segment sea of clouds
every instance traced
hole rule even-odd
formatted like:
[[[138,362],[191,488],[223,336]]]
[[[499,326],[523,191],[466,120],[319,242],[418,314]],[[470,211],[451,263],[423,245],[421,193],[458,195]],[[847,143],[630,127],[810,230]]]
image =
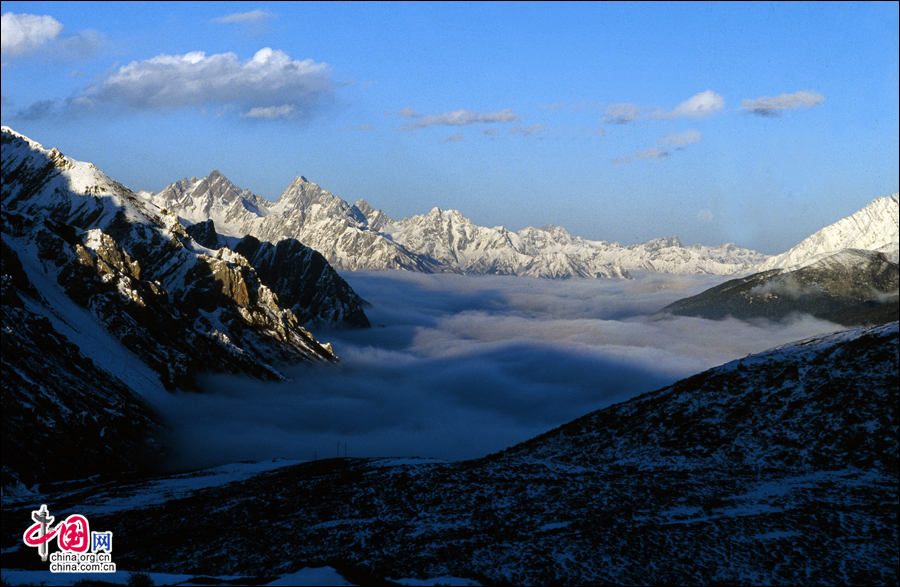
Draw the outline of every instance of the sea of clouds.
[[[202,381],[205,393],[172,395],[161,408],[170,426],[175,468],[193,468],[243,460],[350,457],[429,457],[448,460],[477,458],[511,446],[595,410],[665,386],[680,379],[749,354],[841,327],[806,316],[781,323],[708,320],[657,314],[665,305],[725,281],[722,277],[643,274],[632,280],[554,280],[498,276],[431,275],[406,272],[361,272],[344,275],[355,291],[372,305],[365,310],[374,327],[366,330],[313,330],[319,340],[331,342],[342,363],[333,367],[286,366],[290,382],[270,383],[229,376],[209,376]]]

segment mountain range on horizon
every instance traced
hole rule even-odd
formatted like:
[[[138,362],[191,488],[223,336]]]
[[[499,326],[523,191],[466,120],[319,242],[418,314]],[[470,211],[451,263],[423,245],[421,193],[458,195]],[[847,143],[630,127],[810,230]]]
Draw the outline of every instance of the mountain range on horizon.
[[[745,272],[766,261],[769,257],[731,244],[717,246],[683,245],[677,237],[664,237],[628,247],[603,241],[592,241],[569,234],[564,228],[552,225],[513,232],[503,227],[489,228],[475,225],[459,211],[434,208],[429,213],[395,221],[362,199],[352,205],[301,176],[296,178],[275,203],[234,185],[216,169],[205,177],[179,180],[156,194],[145,193],[152,202],[177,214],[187,225],[213,220],[218,232],[233,239],[249,235],[272,243],[284,238],[295,238],[322,253],[337,270],[369,270],[400,269],[416,271],[549,277],[630,278],[629,270],[695,274],[700,273],[726,275]]]
[[[677,237],[661,237],[639,245],[626,246],[574,236],[559,226],[531,227],[515,232],[502,227],[489,228],[475,225],[458,211],[434,208],[428,213],[396,221],[362,199],[352,205],[299,175],[274,204],[246,189],[238,188],[216,169],[204,178],[181,179],[155,194],[143,192],[152,202],[177,214],[187,225],[212,221],[220,234],[233,239],[249,235],[272,243],[284,238],[295,238],[320,252],[339,270],[364,270],[402,269],[415,271],[515,275],[556,278],[585,277],[629,278],[629,271],[648,271],[681,274],[737,275],[796,265],[814,257],[849,248],[882,251],[896,264],[898,254],[897,195],[878,198],[854,215],[825,228],[779,256],[764,255],[732,244],[684,246]]]

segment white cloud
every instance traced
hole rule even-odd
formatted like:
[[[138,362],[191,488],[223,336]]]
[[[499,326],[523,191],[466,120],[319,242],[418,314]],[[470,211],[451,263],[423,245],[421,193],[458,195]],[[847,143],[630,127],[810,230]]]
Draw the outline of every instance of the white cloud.
[[[670,111],[659,111],[652,115],[656,118],[671,119],[684,117],[699,118],[710,116],[724,109],[725,105],[724,98],[719,94],[710,90],[706,90],[691,97],[680,104]]]
[[[508,108],[499,112],[487,113],[479,113],[467,110],[457,110],[437,115],[423,116],[415,114],[410,108],[404,108],[398,114],[402,116],[419,118],[416,122],[404,126],[401,130],[413,130],[437,125],[460,126],[479,124],[517,122],[523,119]]]
[[[261,20],[271,16],[271,14],[260,9],[257,9],[252,11],[241,13],[236,13],[212,19],[212,22],[217,23],[243,23]]]
[[[668,150],[656,148],[649,148],[634,154],[615,159],[609,163],[613,165],[617,165],[631,162],[645,159],[660,160],[664,159],[669,156]]]
[[[702,134],[696,130],[691,129],[680,133],[671,133],[661,137],[657,141],[658,144],[666,146],[681,147],[690,144],[699,143],[702,139]]]
[[[443,140],[445,141],[443,142],[460,142],[464,140],[464,134],[461,132],[452,135]]]
[[[741,108],[753,114],[763,116],[778,116],[785,110],[790,110],[797,109],[803,106],[808,107],[813,107],[821,105],[825,101],[825,97],[815,91],[799,91],[792,94],[784,94],[774,97],[768,97],[766,96],[755,99],[743,99]]]
[[[636,105],[631,103],[616,103],[609,106],[606,111],[604,119],[606,123],[619,124],[625,124],[637,118],[640,112],[640,108]]]
[[[56,39],[63,30],[63,24],[50,16],[39,16],[27,14],[14,14],[8,11],[0,19],[0,46],[3,55],[17,55],[37,50]]]
[[[86,106],[107,105],[118,106],[137,111],[218,104],[236,108],[244,117],[263,118],[278,118],[308,116],[311,110],[325,102],[334,87],[328,65],[310,60],[293,60],[282,51],[265,48],[258,51],[250,60],[242,62],[233,52],[207,56],[204,52],[193,52],[182,55],[163,55],[124,66],[96,86],[89,88],[77,102]]]

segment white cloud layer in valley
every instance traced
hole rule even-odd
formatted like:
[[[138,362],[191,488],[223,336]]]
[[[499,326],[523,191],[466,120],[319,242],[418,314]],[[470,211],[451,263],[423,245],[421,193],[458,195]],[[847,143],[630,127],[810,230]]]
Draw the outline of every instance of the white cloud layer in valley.
[[[415,456],[454,460],[480,457],[521,442],[594,410],[660,388],[682,378],[733,359],[838,327],[809,317],[778,324],[653,316],[663,306],[721,282],[721,278],[644,275],[635,280],[578,280],[557,281],[509,277],[472,277],[393,272],[347,274],[348,281],[372,306],[366,310],[374,326],[367,331],[314,331],[319,339],[332,342],[342,364],[334,368],[292,367],[287,372],[294,380],[284,383],[265,383],[218,375],[204,380],[205,393],[170,396],[162,408],[172,427],[177,467],[196,467],[243,460],[334,457],[346,442],[348,456]]]

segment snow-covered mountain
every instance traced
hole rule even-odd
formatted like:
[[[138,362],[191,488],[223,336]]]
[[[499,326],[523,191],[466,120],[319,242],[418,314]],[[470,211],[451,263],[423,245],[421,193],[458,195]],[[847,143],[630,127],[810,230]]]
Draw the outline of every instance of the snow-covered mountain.
[[[780,320],[796,313],[807,314],[847,326],[881,324],[897,320],[900,309],[898,289],[898,252],[900,248],[900,225],[898,221],[898,194],[888,197],[878,198],[858,212],[819,231],[787,252],[763,263],[755,274],[728,281],[692,297],[670,304],[662,312],[715,319],[730,317],[743,319],[762,318]]]
[[[282,291],[287,302],[311,322],[366,321],[359,298],[318,254],[298,244],[282,243],[277,247],[242,245],[264,267],[258,273],[245,256],[227,248],[209,249],[191,238],[173,213],[163,211],[87,163],[76,161],[4,127],[2,133],[3,355],[3,484],[71,477],[74,472],[95,474],[115,467],[120,472],[147,459],[139,456],[158,424],[146,406],[145,398],[173,389],[196,389],[194,374],[205,372],[231,372],[267,379],[284,379],[273,365],[288,362],[332,363],[337,360],[329,345],[317,342],[279,298]],[[66,460],[99,435],[103,447]],[[291,274],[281,274],[267,259],[274,258]],[[35,425],[50,430],[46,435],[27,432]]]
[[[209,471],[110,484],[92,489],[3,498],[4,567],[42,569],[41,559],[21,543],[22,529],[31,523],[30,511],[45,502],[53,513],[81,512],[95,527],[115,529],[117,565],[128,570],[199,575],[288,576],[305,567],[330,565],[368,585],[385,578],[407,584],[897,584],[898,567],[898,324],[846,331],[801,341],[723,365],[656,391],[590,414],[495,455],[471,461],[447,462],[419,459],[332,459],[303,463],[281,461],[230,465]]]
[[[435,208],[428,213],[396,221],[364,200],[351,205],[302,177],[297,177],[274,204],[232,184],[219,171],[213,171],[208,177],[180,180],[150,198],[159,206],[171,210],[188,223],[201,223],[211,219],[224,235],[235,238],[251,235],[263,241],[275,243],[284,238],[293,238],[318,251],[337,269],[401,269],[429,272],[451,272],[471,274],[499,274],[562,278],[573,276],[627,278],[631,269],[680,273],[706,273],[726,275],[748,271],[769,257],[732,245],[709,247],[694,245],[686,248],[675,238],[660,239],[629,247],[603,241],[591,241],[571,235],[560,227],[527,228],[515,233],[502,227],[488,228],[475,225],[458,211]]]
[[[719,320],[728,317],[743,319],[763,318],[778,321],[798,313],[806,314],[847,326],[883,324],[897,320],[900,309],[898,264],[888,260],[884,253],[852,249],[846,249],[839,252],[822,256],[796,269],[772,269],[728,281],[691,297],[680,300],[664,308],[661,312]]]
[[[900,252],[900,196],[895,194],[876,199],[856,213],[820,230],[783,254],[770,258],[759,266],[758,271],[778,268],[785,269],[797,268],[814,262],[822,258],[845,249],[869,250],[885,253],[888,259],[897,264]]]

